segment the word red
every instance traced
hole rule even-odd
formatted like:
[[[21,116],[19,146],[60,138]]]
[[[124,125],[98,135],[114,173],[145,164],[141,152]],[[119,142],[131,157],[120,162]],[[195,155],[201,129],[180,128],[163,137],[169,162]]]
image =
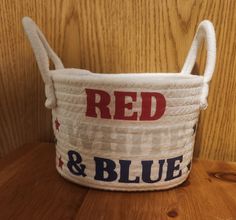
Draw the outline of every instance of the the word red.
[[[87,105],[86,116],[91,117],[98,117],[96,110],[99,109],[100,113],[100,117],[105,119],[126,120],[138,120],[142,121],[151,120],[156,120],[160,118],[164,114],[166,106],[166,102],[165,98],[161,93],[153,92],[140,92],[141,100],[141,113],[139,117],[136,111],[132,111],[132,114],[126,115],[124,110],[133,110],[133,104],[137,99],[137,92],[123,91],[114,91],[115,111],[113,117],[111,114],[109,105],[111,101],[110,95],[106,91],[94,89],[90,89],[86,88],[87,101]],[[155,110],[156,111],[152,112],[152,100],[155,99]],[[133,101],[129,102],[126,102],[126,97],[128,97]]]

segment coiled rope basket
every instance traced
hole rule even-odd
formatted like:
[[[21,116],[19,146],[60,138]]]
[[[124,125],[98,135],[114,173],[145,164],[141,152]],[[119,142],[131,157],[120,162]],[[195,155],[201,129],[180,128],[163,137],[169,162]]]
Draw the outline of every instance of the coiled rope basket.
[[[113,74],[98,74],[85,70],[64,68],[62,62],[50,47],[42,33],[33,21],[26,16],[23,20],[23,26],[32,46],[45,85],[46,101],[45,106],[52,110],[52,118],[54,133],[57,140],[56,149],[56,169],[65,178],[78,184],[95,188],[111,190],[136,191],[155,190],[167,189],[181,184],[188,177],[191,167],[196,128],[199,115],[201,109],[206,109],[209,84],[214,71],[216,56],[216,44],[214,28],[211,22],[206,20],[200,23],[184,65],[180,73],[145,73]],[[198,49],[203,38],[206,40],[207,56],[205,71],[203,76],[192,75],[191,72],[196,61]],[[55,64],[55,70],[49,70],[49,58]]]

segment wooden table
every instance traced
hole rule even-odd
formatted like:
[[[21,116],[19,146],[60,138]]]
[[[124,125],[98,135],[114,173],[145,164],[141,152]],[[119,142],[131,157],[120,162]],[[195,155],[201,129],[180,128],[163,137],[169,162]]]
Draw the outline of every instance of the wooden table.
[[[56,171],[54,162],[55,150],[52,144],[43,143],[27,145],[16,151],[0,161],[0,220],[15,219],[31,220],[34,219],[48,219],[52,220],[63,219],[143,219],[170,219],[231,220],[236,219],[236,163],[213,161],[194,160],[192,171],[189,179],[179,187],[171,190],[152,192],[135,192],[131,193],[121,192],[110,192],[82,187],[72,183],[62,178]]]

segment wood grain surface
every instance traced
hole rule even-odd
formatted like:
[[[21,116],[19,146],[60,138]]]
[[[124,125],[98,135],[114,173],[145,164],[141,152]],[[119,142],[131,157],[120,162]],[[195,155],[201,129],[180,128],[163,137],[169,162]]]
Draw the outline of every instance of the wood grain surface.
[[[55,165],[55,152],[53,144],[32,144],[23,147],[7,156],[0,161],[0,220],[6,220],[11,219],[18,220],[23,219],[39,220],[66,219],[90,220],[133,219],[143,219],[147,220],[158,219],[162,220],[169,219],[203,220],[207,219],[214,220],[234,220],[236,217],[236,163],[230,162],[195,160],[193,164],[191,174],[187,181],[178,187],[170,190],[149,192],[113,192],[91,189],[74,184],[64,179],[56,172]]]
[[[209,97],[209,106],[207,110],[202,112],[199,123],[195,151],[195,156],[202,158],[218,159],[236,161],[236,43],[235,39],[236,33],[236,0],[188,0],[149,1],[115,0],[111,1],[61,0],[2,0],[0,10],[0,145],[0,157],[25,143],[35,141],[53,141],[53,136],[51,126],[50,111],[44,108],[44,87],[30,46],[23,32],[21,22],[22,16],[31,16],[41,28],[52,46],[62,59],[66,67],[84,68],[97,72],[177,72],[181,70],[182,66],[198,24],[204,19],[209,19],[214,23],[216,31],[218,49],[216,70],[211,85]],[[202,48],[195,70],[196,73],[200,73],[204,70],[205,58],[205,53]]]

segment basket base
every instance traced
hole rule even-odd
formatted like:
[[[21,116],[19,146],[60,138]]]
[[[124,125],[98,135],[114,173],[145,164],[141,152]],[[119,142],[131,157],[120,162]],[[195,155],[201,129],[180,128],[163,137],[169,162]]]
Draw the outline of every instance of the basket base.
[[[106,183],[100,182],[98,185],[97,181],[81,181],[78,179],[76,180],[69,175],[67,175],[58,167],[56,167],[57,171],[61,176],[67,180],[76,184],[87,187],[101,190],[116,191],[154,191],[165,190],[173,188],[178,186],[184,182],[188,177],[190,172],[187,173],[178,178],[176,178],[174,182],[168,183],[163,184],[163,182],[159,184],[150,184],[144,183],[146,184],[131,185],[133,186],[129,185],[127,188],[127,184],[122,185],[124,186],[117,185],[110,183]]]

